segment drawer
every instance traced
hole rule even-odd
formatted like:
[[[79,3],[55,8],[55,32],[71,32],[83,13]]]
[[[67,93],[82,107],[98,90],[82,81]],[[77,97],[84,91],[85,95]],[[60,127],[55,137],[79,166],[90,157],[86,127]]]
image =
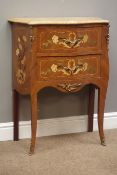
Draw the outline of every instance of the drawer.
[[[51,56],[62,56],[68,55],[72,56],[72,54],[76,54],[77,55],[82,53],[83,54],[99,52],[101,49],[101,27],[84,28],[72,27],[64,27],[61,26],[57,27],[52,27],[46,28],[48,27],[37,29],[37,35],[36,33],[37,39],[37,55],[46,56],[50,55]]]
[[[99,77],[100,75],[100,56],[96,56],[98,55],[94,56],[86,56],[68,57],[40,57],[37,61],[38,67],[37,65],[37,70],[38,80],[45,80],[52,81],[50,80],[68,79],[76,79],[80,76],[81,77]]]

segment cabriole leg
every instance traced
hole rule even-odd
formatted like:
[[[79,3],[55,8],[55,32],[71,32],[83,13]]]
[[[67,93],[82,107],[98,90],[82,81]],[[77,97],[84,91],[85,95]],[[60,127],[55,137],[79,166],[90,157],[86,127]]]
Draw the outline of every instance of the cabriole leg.
[[[31,141],[30,150],[30,154],[33,154],[34,153],[35,145],[36,137],[37,123],[37,94],[35,93],[33,94],[31,94],[31,136],[32,134]]]
[[[105,146],[106,145],[105,142],[104,132],[103,125],[104,117],[104,113],[105,101],[107,88],[102,87],[98,89],[98,124],[99,132],[101,143],[101,145]]]

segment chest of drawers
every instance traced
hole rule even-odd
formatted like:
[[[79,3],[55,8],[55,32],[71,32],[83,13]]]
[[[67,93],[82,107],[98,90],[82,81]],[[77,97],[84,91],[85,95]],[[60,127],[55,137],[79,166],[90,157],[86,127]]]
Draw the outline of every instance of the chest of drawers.
[[[93,131],[93,122],[94,102],[95,88],[98,88],[98,119],[99,133],[102,145],[106,144],[105,143],[104,138],[103,123],[103,119],[105,100],[108,82],[109,73],[108,50],[108,30],[109,26],[108,21],[96,18],[66,18],[58,19],[60,18],[46,19],[20,19],[22,18],[16,19],[17,18],[9,20],[12,27],[12,40],[13,60],[12,58],[13,65],[13,69],[12,73],[13,77],[13,90],[14,124],[14,140],[18,140],[18,95],[19,93],[23,95],[29,94],[31,96],[32,120],[32,135],[30,151],[32,153],[34,152],[36,135],[37,117],[37,94],[42,88],[47,87],[53,87],[61,91],[70,93],[78,91],[88,84],[89,87],[89,98],[88,121],[88,131]]]

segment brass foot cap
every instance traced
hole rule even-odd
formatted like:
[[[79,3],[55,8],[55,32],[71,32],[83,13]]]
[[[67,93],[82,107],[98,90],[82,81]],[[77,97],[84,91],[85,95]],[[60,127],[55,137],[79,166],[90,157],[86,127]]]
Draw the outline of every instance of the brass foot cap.
[[[30,149],[29,154],[30,156],[34,154],[34,147],[31,146]]]
[[[103,138],[101,141],[101,145],[104,146],[106,146],[105,140]]]

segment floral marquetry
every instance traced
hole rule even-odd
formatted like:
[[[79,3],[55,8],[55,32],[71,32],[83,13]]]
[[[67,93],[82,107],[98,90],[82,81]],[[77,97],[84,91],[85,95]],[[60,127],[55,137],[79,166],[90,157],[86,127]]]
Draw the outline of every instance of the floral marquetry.
[[[54,35],[48,40],[46,41],[48,42],[43,43],[43,46],[48,47],[49,43],[50,45],[54,44],[58,45],[57,44],[67,48],[75,48],[79,47],[81,43],[86,43],[88,40],[88,35],[86,34],[82,36],[75,35],[77,34],[73,32],[71,34],[70,32],[68,38],[64,38],[60,36]]]
[[[25,54],[26,48],[26,44],[27,40],[26,36],[23,35],[23,36],[18,37],[17,40],[16,56],[17,60],[17,64],[16,77],[17,81],[19,84],[23,84],[25,82],[26,78],[26,64],[25,66],[26,58]]]
[[[70,59],[67,64],[67,66],[61,65],[57,65],[53,64],[51,67],[52,72],[58,72],[56,71],[61,72],[65,75],[73,75],[77,74],[81,71],[86,71],[88,66],[88,63],[85,62],[85,63],[80,62],[79,64],[79,62],[76,64],[74,59]]]
[[[100,65],[99,67],[100,61],[100,56],[89,56],[91,57],[85,56],[80,56],[72,58],[64,57],[58,57],[57,59],[53,57],[51,57],[47,59],[45,57],[38,62],[38,74],[41,79],[46,78],[51,78],[51,80],[63,78],[67,79],[67,78],[71,79],[73,78],[77,78],[80,76],[91,76],[96,75],[94,76],[99,76],[100,72]]]
[[[46,29],[44,25],[42,28],[37,28],[38,34],[36,39],[39,44],[37,47],[38,55],[43,56],[48,56],[48,53],[52,55],[50,56],[57,56],[68,55],[70,56],[74,54],[75,55],[77,55],[77,52],[80,52],[82,55],[82,53],[87,54],[88,51],[94,53],[97,51],[99,51],[101,48],[101,43],[99,42],[101,37],[101,28],[99,28],[99,30],[96,28],[92,29],[91,27],[87,28],[82,27],[78,28],[75,26],[73,26],[73,28],[61,26],[61,27],[56,28],[53,26],[51,26],[51,28]]]

